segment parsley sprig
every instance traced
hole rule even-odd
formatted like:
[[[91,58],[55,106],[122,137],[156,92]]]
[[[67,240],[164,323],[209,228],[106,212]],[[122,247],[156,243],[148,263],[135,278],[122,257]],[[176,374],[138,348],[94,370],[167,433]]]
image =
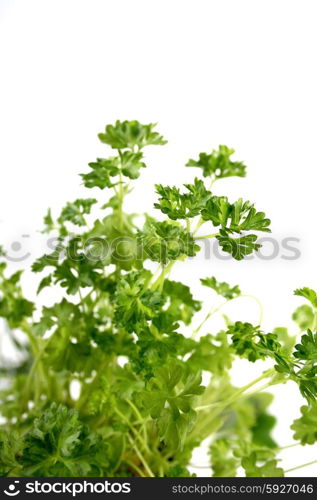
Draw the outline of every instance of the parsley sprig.
[[[270,220],[249,201],[240,199],[232,201],[213,192],[215,182],[228,177],[246,176],[246,164],[233,158],[234,150],[223,145],[209,153],[200,153],[197,160],[189,160],[187,166],[202,174],[183,186],[156,185],[155,217],[143,213],[143,219],[125,211],[125,200],[146,167],[144,148],[167,143],[152,124],[143,125],[137,121],[118,121],[99,134],[100,141],[113,149],[108,157],[95,159],[81,176],[82,183],[93,195],[67,202],[58,215],[48,211],[44,219],[44,233],[57,235],[55,250],[35,260],[32,266],[41,299],[38,303],[24,296],[20,271],[10,274],[2,250],[0,268],[0,315],[17,356],[13,360],[1,352],[0,366],[3,382],[1,386],[0,476],[141,476],[187,476],[193,474],[190,467],[193,450],[208,438],[210,442],[210,467],[214,476],[235,476],[241,467],[247,476],[282,476],[284,472],[279,456],[281,448],[272,435],[276,420],[270,413],[272,397],[266,390],[276,384],[295,383],[305,402],[293,425],[295,445],[311,445],[317,442],[317,293],[309,288],[297,289],[294,294],[308,301],[298,307],[292,316],[300,331],[297,336],[281,326],[268,333],[262,329],[262,308],[257,298],[242,292],[239,286],[220,281],[214,276],[201,277],[201,285],[208,288],[211,302],[203,306],[187,285],[173,278],[173,267],[177,261],[186,277],[187,261],[200,251],[202,239],[215,239],[223,250],[239,261],[260,248],[259,233],[270,231]],[[239,357],[259,366],[264,359],[270,367],[242,387],[236,386],[230,375],[231,368]],[[230,316],[231,302],[256,299],[260,310],[259,321],[254,325]],[[212,319],[223,311],[223,329],[216,330]],[[59,298],[55,303],[49,302],[49,291]],[[76,397],[72,390],[75,382],[80,391]]]

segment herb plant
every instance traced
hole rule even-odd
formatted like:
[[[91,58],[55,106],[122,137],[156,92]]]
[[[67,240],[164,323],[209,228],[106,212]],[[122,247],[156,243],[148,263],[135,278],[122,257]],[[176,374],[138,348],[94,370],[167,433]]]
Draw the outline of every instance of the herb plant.
[[[215,276],[201,276],[201,285],[210,289],[210,303],[197,321],[203,304],[194,298],[188,286],[172,279],[173,264],[198,254],[202,238],[215,238],[224,252],[239,260],[259,249],[258,233],[270,231],[270,220],[250,202],[239,199],[233,202],[212,192],[212,185],[226,177],[246,175],[246,165],[232,158],[234,150],[225,146],[188,161],[198,177],[182,187],[156,185],[158,218],[125,213],[124,201],[145,167],[143,148],[166,143],[153,124],[143,125],[136,121],[118,121],[99,135],[99,139],[114,150],[114,155],[90,163],[88,172],[81,175],[83,184],[96,196],[68,202],[58,217],[46,214],[44,232],[57,235],[56,250],[37,259],[32,266],[33,273],[40,276],[38,293],[51,286],[60,296],[60,301],[41,308],[23,296],[20,282],[21,271],[9,274],[3,252],[0,267],[0,315],[18,355],[11,361],[2,353],[0,476],[175,476],[190,476],[189,467],[193,450],[209,437],[211,474],[215,476],[234,476],[242,471],[246,476],[284,476],[279,457],[280,448],[271,435],[276,419],[268,412],[272,397],[265,389],[272,385],[294,381],[306,402],[292,426],[296,442],[303,445],[316,443],[317,436],[317,293],[308,288],[296,289],[295,294],[307,300],[292,314],[302,336],[297,339],[282,327],[266,333],[257,325],[225,317],[222,331],[215,331],[211,321],[223,305],[241,298],[240,288],[220,281]],[[243,387],[236,387],[229,374],[236,358],[245,358],[251,363],[267,359],[271,366]],[[78,397],[71,394],[74,381],[81,388]],[[100,208],[96,195],[101,192],[103,204]]]

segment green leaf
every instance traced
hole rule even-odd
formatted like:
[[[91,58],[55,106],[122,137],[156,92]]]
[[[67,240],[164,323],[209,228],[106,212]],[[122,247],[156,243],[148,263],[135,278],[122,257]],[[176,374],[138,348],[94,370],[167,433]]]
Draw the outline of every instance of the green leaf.
[[[204,370],[212,373],[216,376],[220,376],[225,374],[227,370],[231,368],[233,359],[233,351],[227,341],[227,335],[223,332],[219,332],[215,337],[209,334],[205,336],[200,337],[199,341],[195,343],[195,344],[191,350],[191,354],[188,359],[188,363],[192,368],[194,370]]]
[[[251,455],[242,459],[242,465],[246,473],[246,477],[284,477],[284,472],[282,468],[278,466],[278,460],[274,459],[270,459],[266,460],[262,457],[260,453],[252,452]],[[259,460],[263,465],[257,465]]]
[[[42,279],[39,285],[37,290],[37,294],[38,294],[45,288],[51,285],[52,283],[52,275],[50,274]]]
[[[148,259],[165,264],[172,260],[177,260],[184,256],[194,256],[198,252],[200,248],[196,243],[192,235],[178,224],[170,221],[159,222],[152,218],[148,217],[142,231],[138,231],[139,254]]]
[[[21,453],[23,449],[23,440],[19,436],[17,432],[5,432],[4,430],[0,430],[0,477],[8,477],[21,474],[20,467],[18,461],[18,457]]]
[[[294,354],[295,358],[303,360],[312,360],[317,361],[317,333],[313,334],[309,329],[307,333],[301,337],[301,343],[295,345],[295,350]]]
[[[163,293],[168,300],[168,305],[166,312],[170,317],[174,321],[181,321],[188,325],[189,325],[192,319],[193,315],[201,309],[201,303],[194,299],[189,287],[179,282],[174,281],[166,279],[163,286]]]
[[[297,324],[300,328],[302,330],[304,330],[311,329],[313,325],[314,319],[314,313],[311,307],[310,306],[305,304],[306,305],[299,306],[294,312],[292,316],[292,318]]]
[[[234,203],[233,204],[229,203],[227,197],[222,197],[212,196],[206,203],[206,207],[202,211],[202,216],[205,221],[211,221],[216,227],[220,225],[226,232],[235,232],[240,233],[243,231],[260,231],[269,232],[270,219],[266,218],[264,212],[257,212],[253,205],[248,201],[243,201],[241,198]]]
[[[195,412],[192,407],[196,397],[204,392],[204,387],[201,386],[201,378],[200,373],[188,373],[182,365],[171,361],[170,363],[157,369],[154,376],[150,380],[147,387],[147,391],[142,395],[142,401],[145,408],[150,414],[153,419],[157,419],[160,436],[168,447],[172,446],[177,448],[182,448],[187,434],[190,430],[196,416]]]
[[[231,455],[232,449],[232,441],[228,439],[218,439],[212,443],[209,449],[211,457],[211,466],[213,470],[213,477],[235,477],[237,474],[237,470],[240,465],[240,461],[238,459]]]
[[[277,339],[277,335],[272,333],[264,334],[259,328],[259,326],[254,326],[247,322],[242,322],[238,321],[229,327],[227,333],[232,336],[232,345],[235,351],[239,356],[247,358],[249,361],[253,362],[259,359],[264,359],[267,357],[273,357],[277,362],[279,358],[283,361],[281,346]]]
[[[115,321],[118,326],[124,327],[130,332],[137,332],[147,325],[147,321],[155,317],[155,315],[161,308],[164,303],[164,298],[158,291],[147,290],[147,284],[152,276],[150,272],[145,270],[140,272],[134,271],[127,274],[121,279],[117,287],[115,299],[116,306],[115,313]]]
[[[20,461],[24,468],[26,475],[33,477],[49,476],[53,477],[85,476],[93,475],[104,472],[109,464],[109,454],[107,446],[97,434],[89,431],[79,420],[78,413],[74,410],[68,410],[64,405],[57,405],[53,403],[39,418],[34,420],[32,428],[25,434],[24,443],[24,449]]]
[[[48,233],[52,231],[54,229],[55,225],[51,214],[51,210],[49,208],[43,220],[45,226],[43,231],[41,232],[45,233]]]
[[[202,169],[203,175],[205,177],[211,176],[217,179],[234,176],[245,177],[246,173],[246,166],[241,162],[231,160],[231,157],[235,151],[235,150],[224,145],[220,145],[218,150],[213,150],[211,154],[204,153],[200,153],[198,160],[190,159],[185,166],[194,167],[198,167]]]
[[[305,288],[297,289],[294,291],[294,295],[303,297],[307,299],[313,306],[313,307],[317,307],[317,296],[316,292],[312,289],[307,287],[303,287]]]
[[[98,134],[100,141],[111,146],[113,148],[119,150],[128,148],[133,150],[134,147],[142,148],[148,145],[163,145],[167,143],[158,132],[154,131],[156,124],[151,123],[146,125],[144,125],[135,120],[131,121],[118,121],[113,125],[107,125],[105,128],[105,132]]]
[[[131,179],[136,179],[140,176],[140,172],[141,168],[145,168],[146,167],[145,163],[141,161],[144,155],[140,152],[136,153],[129,151],[125,151],[120,154],[122,174],[127,177]]]
[[[79,226],[83,226],[87,224],[84,215],[90,214],[92,205],[98,202],[96,199],[88,198],[86,199],[78,199],[71,203],[69,203],[64,207],[58,220],[59,224],[63,224],[67,221]]]
[[[212,196],[210,192],[206,190],[204,182],[196,178],[193,184],[186,184],[187,193],[181,194],[179,189],[175,187],[156,185],[156,191],[160,196],[158,203],[154,203],[154,207],[160,210],[172,220],[192,218],[200,214],[208,199]]]
[[[275,441],[271,438],[271,432],[274,428],[276,423],[276,419],[274,416],[270,415],[265,412],[261,412],[257,417],[255,425],[251,429],[253,437],[253,441],[256,445],[271,448],[273,448],[277,446]]]
[[[32,272],[36,273],[41,272],[47,267],[56,267],[58,264],[59,259],[62,251],[62,247],[61,246],[57,248],[50,254],[45,254],[34,262],[31,267]]]
[[[35,308],[35,305],[30,301],[26,299],[22,296],[22,292],[20,282],[22,271],[17,271],[7,278],[3,274],[0,269],[0,317],[5,318],[10,328],[18,328],[24,320],[24,319],[32,316]]]
[[[232,288],[228,283],[224,282],[221,282],[217,281],[215,277],[211,277],[209,278],[205,278],[200,280],[202,284],[203,285],[207,287],[212,288],[217,294],[222,296],[228,300],[231,300],[241,295],[241,293],[240,289],[238,285],[233,286]]]
[[[86,174],[80,174],[83,180],[85,187],[90,188],[97,187],[101,189],[113,187],[115,184],[111,177],[117,176],[119,172],[119,158],[112,158],[107,159],[101,158],[97,158],[96,162],[89,163],[89,167],[92,168],[90,172]]]
[[[310,406],[302,406],[301,409],[302,416],[298,419],[295,420],[291,426],[291,429],[295,431],[294,434],[294,439],[300,441],[304,445],[308,444],[310,445],[314,444],[317,440],[317,404],[315,403]]]
[[[238,260],[242,260],[246,255],[250,255],[253,251],[257,251],[261,246],[260,244],[256,243],[257,239],[257,236],[253,234],[240,237],[236,238],[230,237],[224,230],[220,230],[218,236],[216,237],[223,251],[232,255],[234,259]]]

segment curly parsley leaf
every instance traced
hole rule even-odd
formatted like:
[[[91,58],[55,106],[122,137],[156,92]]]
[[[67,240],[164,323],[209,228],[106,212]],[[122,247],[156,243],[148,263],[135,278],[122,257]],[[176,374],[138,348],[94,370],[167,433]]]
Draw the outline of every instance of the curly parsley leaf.
[[[312,305],[313,307],[317,307],[317,294],[313,289],[306,287],[304,287],[300,289],[296,289],[294,292],[294,295],[303,297],[307,299]]]
[[[295,350],[294,354],[295,358],[303,360],[313,360],[317,362],[317,333],[313,334],[309,329],[306,334],[301,337],[301,343],[295,345]]]
[[[244,231],[260,231],[269,232],[270,219],[266,218],[264,212],[257,212],[253,205],[249,201],[237,200],[234,204],[229,203],[227,197],[220,197],[214,196],[207,201],[205,209],[202,212],[202,216],[205,221],[211,221],[216,227],[220,225],[225,232],[235,232],[240,233]]]
[[[166,279],[164,283],[163,288],[163,293],[168,299],[168,306],[166,309],[166,313],[175,321],[181,321],[187,325],[191,323],[192,318],[195,313],[201,309],[201,302],[194,299],[189,287],[182,283]]]
[[[88,163],[91,170],[88,174],[80,174],[83,180],[85,187],[90,188],[97,187],[101,189],[113,187],[116,183],[110,178],[117,176],[119,172],[118,158],[112,158],[114,157],[106,159],[102,158],[97,158],[96,162]]]
[[[78,199],[71,203],[69,203],[64,207],[58,220],[59,224],[63,224],[67,221],[79,226],[83,226],[86,225],[86,220],[84,216],[90,214],[92,206],[97,203],[96,199],[89,198],[85,199]]]
[[[46,410],[40,418],[34,420],[33,427],[25,434],[23,452],[19,461],[23,466],[27,476],[49,476],[54,477],[77,476],[83,475],[88,476],[102,473],[109,468],[109,452],[107,445],[98,434],[91,432],[80,422],[78,414],[75,410],[68,410],[65,406],[53,404]]]
[[[229,300],[231,300],[241,295],[241,293],[240,289],[238,285],[233,286],[232,288],[228,283],[224,282],[221,282],[217,281],[215,277],[211,277],[209,278],[205,278],[200,280],[202,284],[203,285],[212,289],[219,295],[220,295]]]
[[[278,460],[271,458],[267,458],[267,453],[264,453],[253,451],[250,456],[243,458],[241,463],[246,473],[246,477],[284,477],[284,472],[282,468],[278,466]]]
[[[153,204],[155,208],[160,209],[162,213],[166,214],[172,220],[192,218],[200,214],[205,205],[207,200],[213,195],[205,188],[204,182],[196,178],[195,177],[194,184],[186,184],[185,186],[188,192],[182,194],[177,187],[173,187],[158,185],[156,185],[156,191],[160,196],[158,203]]]
[[[192,167],[198,167],[202,169],[203,175],[204,177],[208,177],[212,176],[217,179],[234,176],[245,177],[246,173],[246,166],[242,162],[234,161],[231,158],[235,151],[235,150],[224,145],[220,145],[218,150],[213,150],[211,154],[204,153],[200,153],[198,160],[190,159],[185,166]]]
[[[112,148],[120,150],[123,149],[134,149],[134,147],[142,148],[149,145],[163,145],[167,143],[159,133],[155,131],[156,124],[152,123],[144,125],[135,120],[131,121],[118,121],[113,125],[107,125],[105,128],[105,132],[98,134],[100,141],[111,146]]]
[[[301,409],[302,416],[298,419],[295,420],[291,426],[291,429],[294,430],[294,439],[300,441],[303,445],[307,444],[312,445],[317,441],[317,404],[315,403],[309,406],[302,406]]]
[[[114,319],[117,324],[126,328],[128,332],[138,331],[147,325],[147,320],[154,318],[156,314],[161,308],[164,303],[164,299],[158,291],[147,290],[147,284],[152,276],[150,272],[145,270],[140,272],[136,271],[131,272],[123,276],[117,289],[115,299],[116,306]]]
[[[152,218],[148,217],[142,231],[139,231],[137,237],[140,250],[145,257],[149,259],[166,265],[169,261],[176,260],[184,256],[193,256],[198,252],[200,248],[196,243],[192,235],[180,225],[174,222],[167,221],[159,222]]]
[[[299,306],[294,312],[292,316],[292,318],[297,324],[301,330],[305,330],[310,329],[313,327],[314,319],[314,314],[313,310],[310,306],[305,304],[306,305]]]
[[[220,230],[218,236],[216,237],[223,251],[232,255],[234,259],[238,260],[242,260],[245,256],[249,255],[253,252],[258,250],[261,246],[257,241],[257,236],[253,234],[240,237],[236,238],[229,236],[225,230]]]

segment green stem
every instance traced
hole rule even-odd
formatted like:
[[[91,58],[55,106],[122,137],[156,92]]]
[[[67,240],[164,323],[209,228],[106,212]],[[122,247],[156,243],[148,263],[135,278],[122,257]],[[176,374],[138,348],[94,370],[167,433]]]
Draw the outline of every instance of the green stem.
[[[201,216],[200,216],[198,220],[198,222],[194,231],[193,230],[193,235],[195,235],[199,229],[206,221],[203,220]]]
[[[254,394],[258,394],[256,393],[261,392],[268,388],[272,385],[272,381],[269,382],[258,388],[252,391],[247,393],[246,396],[248,397],[253,395]]]
[[[132,462],[126,459],[124,459],[124,463],[125,462],[131,467],[142,477],[146,477],[138,466]]]
[[[218,236],[219,233],[213,233],[211,234],[199,236],[194,236],[194,238],[195,240],[210,239],[215,237]]]
[[[198,230],[206,221],[200,216],[197,223],[195,230],[193,232],[194,236],[196,234]],[[206,189],[210,190],[214,183],[217,179],[216,178],[212,178],[208,188]]]
[[[149,453],[150,453],[147,442],[145,441],[141,435],[135,428],[133,424],[123,415],[121,411],[116,408],[115,407],[115,411],[118,415],[128,426],[134,434],[136,438],[138,438],[144,449]]]
[[[221,309],[229,302],[234,299],[228,299],[218,306],[211,309],[207,314],[203,320],[199,325],[193,332],[191,338],[194,339],[199,331],[212,315],[213,315]]]
[[[129,441],[143,465],[149,476],[150,477],[155,477],[147,462],[142,454],[135,443],[129,435],[128,437]]]
[[[123,200],[124,196],[123,191],[123,180],[121,171],[120,169],[119,178],[119,191],[118,195],[119,201],[118,215],[119,223],[119,229],[122,230],[123,222]]]
[[[221,409],[221,410],[229,405],[233,402],[237,400],[242,394],[262,380],[271,376],[272,375],[276,373],[275,369],[273,368],[268,370],[267,370],[260,375],[260,376],[253,380],[249,383],[243,386],[239,389],[226,401]]]
[[[285,470],[285,473],[288,473],[299,469],[302,468],[312,465],[317,463],[317,460],[313,460],[315,461],[308,462],[304,464]]]
[[[140,424],[141,423],[143,430],[144,440],[146,444],[148,442],[147,431],[145,423],[145,420],[143,419],[141,414],[136,406],[130,400],[126,399],[126,401],[131,407],[139,420]]]
[[[295,447],[299,446],[302,444],[299,442],[295,443],[285,446],[276,448],[280,451],[281,451]]]
[[[169,274],[176,261],[171,261],[164,267],[163,265],[161,273],[156,280],[152,285],[152,289],[155,289],[160,288],[163,286],[165,278],[166,278],[167,274]]]
[[[201,426],[196,426],[195,433],[199,430],[199,435],[203,436],[203,431],[205,426],[209,424],[211,420],[219,416],[219,415],[225,408],[229,406],[233,403],[240,399],[240,398],[247,390],[255,385],[262,380],[269,377],[275,373],[275,369],[273,368],[264,372],[258,377],[234,392],[228,399],[222,402],[219,402],[219,405],[216,410],[210,413],[207,417],[208,421],[203,421]],[[206,405],[204,410],[210,408],[214,407],[214,402],[210,405]]]
[[[37,340],[33,335],[31,329],[30,325],[26,322],[28,321],[23,321],[22,325],[21,326],[22,331],[27,335],[34,357],[39,352],[39,348]]]
[[[317,329],[317,309],[315,309],[314,319],[313,321],[312,330],[314,333]]]
[[[237,298],[241,297],[242,298],[250,298],[254,300],[258,305],[260,313],[259,320],[259,325],[261,325],[263,320],[263,306],[260,300],[255,296],[251,294],[242,294]]]
[[[238,296],[231,299],[228,299],[218,306],[213,308],[205,317],[203,321],[201,323],[193,332],[191,338],[195,338],[197,334],[209,318],[221,309],[228,303],[234,300],[241,298],[251,298],[256,301],[259,307],[260,311],[259,324],[261,325],[263,317],[263,308],[262,304],[256,296],[248,294],[242,294]]]

